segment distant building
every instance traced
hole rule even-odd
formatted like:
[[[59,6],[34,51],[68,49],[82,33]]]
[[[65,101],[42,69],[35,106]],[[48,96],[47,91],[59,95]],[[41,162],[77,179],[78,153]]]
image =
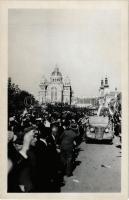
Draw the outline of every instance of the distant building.
[[[114,91],[110,91],[109,82],[108,84],[108,79],[109,78],[105,77],[105,80],[101,80],[101,84],[99,90],[99,96],[98,101],[99,99],[99,105],[102,105],[107,107],[108,105],[111,101],[112,100],[116,99],[118,94],[119,94],[121,93],[117,91],[117,89],[116,87]]]
[[[58,67],[55,67],[55,68],[51,74],[49,81],[43,76],[41,81],[40,84],[39,98],[39,102],[42,104],[49,103],[64,103],[71,104],[72,94],[72,89],[69,77],[67,76],[63,81],[63,77]]]
[[[93,107],[97,106],[97,98],[95,97],[91,98],[89,97],[90,98],[83,97],[85,98],[77,97],[75,99],[75,105],[79,107],[87,107],[92,106]]]
[[[102,97],[110,93],[109,86],[108,79],[109,78],[105,77],[105,80],[101,80],[101,85],[99,89],[100,96],[102,96]]]

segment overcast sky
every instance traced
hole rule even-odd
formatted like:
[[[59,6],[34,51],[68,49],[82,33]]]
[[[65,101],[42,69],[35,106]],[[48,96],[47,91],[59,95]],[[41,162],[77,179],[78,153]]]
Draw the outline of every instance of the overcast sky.
[[[9,75],[15,83],[19,85],[19,87],[32,93],[37,96],[39,89],[39,84],[42,76],[45,74],[48,78],[57,63],[60,69],[60,70],[64,76],[68,75],[70,77],[73,89],[76,96],[81,96],[90,97],[98,95],[98,89],[100,85],[101,78],[104,78],[106,74],[109,78],[109,83],[112,91],[116,86],[120,91],[121,79],[121,34],[120,13],[116,10],[105,10],[101,11],[89,10],[31,10],[17,10],[9,10]]]

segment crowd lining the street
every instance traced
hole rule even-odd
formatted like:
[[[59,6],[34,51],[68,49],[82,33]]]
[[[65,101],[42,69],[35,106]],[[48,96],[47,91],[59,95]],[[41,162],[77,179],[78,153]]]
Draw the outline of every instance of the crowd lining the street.
[[[60,188],[65,184],[64,180],[64,176],[71,176],[73,170],[75,166],[75,162],[77,155],[77,148],[80,143],[85,139],[85,133],[88,122],[88,117],[86,113],[78,112],[64,111],[62,115],[57,112],[49,112],[45,110],[40,113],[32,109],[28,110],[27,109],[22,113],[13,115],[9,117],[8,126],[8,192],[60,192]],[[120,136],[121,130],[121,117],[120,112],[116,111],[112,115],[108,113],[108,116],[112,123],[114,127],[114,131],[116,136]]]

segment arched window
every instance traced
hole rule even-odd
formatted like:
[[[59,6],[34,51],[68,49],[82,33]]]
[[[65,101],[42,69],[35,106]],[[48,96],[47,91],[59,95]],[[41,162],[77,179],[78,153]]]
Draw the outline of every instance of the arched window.
[[[51,101],[53,102],[57,101],[57,88],[56,87],[52,87],[51,90]]]

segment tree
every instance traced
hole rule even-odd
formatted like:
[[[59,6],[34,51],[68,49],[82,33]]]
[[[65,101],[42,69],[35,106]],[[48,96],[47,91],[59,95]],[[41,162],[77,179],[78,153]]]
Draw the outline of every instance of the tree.
[[[13,84],[11,79],[9,76],[8,81],[8,114],[9,116],[19,112],[24,112],[22,111],[26,108],[29,108],[30,107],[36,103],[37,103],[33,95],[26,91],[20,89],[18,85]]]

